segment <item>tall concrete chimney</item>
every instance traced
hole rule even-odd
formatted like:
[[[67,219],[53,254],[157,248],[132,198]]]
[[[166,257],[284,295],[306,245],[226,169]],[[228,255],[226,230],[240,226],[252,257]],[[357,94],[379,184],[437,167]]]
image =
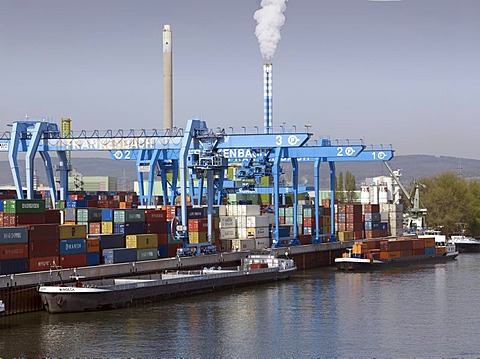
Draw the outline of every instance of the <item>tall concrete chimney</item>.
[[[172,76],[172,44],[171,46],[172,37],[170,25],[164,25],[163,32],[163,74],[164,96],[164,123],[163,127],[165,130],[173,128],[173,106],[172,89],[173,85]]]
[[[264,133],[273,133],[273,104],[272,71],[272,63],[266,63],[263,65],[264,83]]]

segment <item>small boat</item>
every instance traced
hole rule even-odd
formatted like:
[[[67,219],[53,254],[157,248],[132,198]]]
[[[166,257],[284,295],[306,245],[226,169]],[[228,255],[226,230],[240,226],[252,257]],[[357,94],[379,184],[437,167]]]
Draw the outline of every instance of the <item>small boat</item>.
[[[446,243],[442,245],[436,245],[434,237],[419,238],[405,237],[391,239],[383,239],[356,241],[351,249],[347,249],[347,252],[343,254],[341,258],[336,258],[335,261],[338,269],[345,270],[364,270],[379,269],[396,266],[406,266],[414,264],[437,263],[453,260],[459,255],[454,245]]]
[[[287,279],[296,271],[296,265],[292,259],[280,258],[273,254],[250,254],[238,268],[232,269],[213,268],[200,270],[180,271],[174,271],[126,278],[106,279],[87,282],[78,280],[72,285],[40,285],[38,290],[45,309],[50,313],[58,313],[92,311],[120,308],[140,304],[218,290]]]
[[[466,236],[463,234],[456,234],[458,235],[453,235],[451,236],[449,241],[450,243],[455,245],[456,249],[461,253],[467,253],[480,252],[480,239],[475,238]]]

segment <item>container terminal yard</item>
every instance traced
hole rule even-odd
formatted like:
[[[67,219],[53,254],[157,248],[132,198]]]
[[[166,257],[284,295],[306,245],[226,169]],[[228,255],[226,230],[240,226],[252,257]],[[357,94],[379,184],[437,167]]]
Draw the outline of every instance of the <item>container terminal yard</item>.
[[[158,272],[170,269],[194,269],[217,265],[234,266],[252,250],[269,248],[279,255],[293,257],[299,270],[331,265],[357,239],[396,236],[402,231],[402,207],[392,203],[340,204],[335,198],[335,166],[336,162],[387,161],[393,158],[394,150],[390,145],[367,145],[361,140],[331,140],[327,138],[313,139],[308,127],[303,131],[273,126],[272,91],[272,63],[264,63],[264,130],[251,132],[244,128],[237,133],[233,128],[209,128],[203,119],[190,119],[184,128],[173,126],[171,104],[171,30],[167,24],[164,28],[164,129],[152,130],[72,131],[70,119],[63,119],[61,125],[44,119],[26,119],[13,122],[10,131],[0,135],[0,152],[7,152],[15,190],[2,193],[0,204],[0,299],[5,305],[5,315],[43,309],[36,287],[41,283],[62,283],[81,277],[94,279]],[[113,161],[131,161],[137,168],[138,192],[73,192],[68,188],[73,154],[80,151],[107,151]],[[314,195],[306,195],[306,189],[300,186],[298,175],[299,163],[313,163]],[[34,160],[37,153],[41,156],[45,169],[48,185],[46,190],[36,191],[34,183]],[[325,168],[329,174],[330,199],[320,200],[320,171]],[[281,183],[285,163],[290,163],[292,186],[287,190]],[[155,181],[161,182],[163,197],[159,200],[152,194]],[[19,153],[25,154],[25,168],[20,172]]]

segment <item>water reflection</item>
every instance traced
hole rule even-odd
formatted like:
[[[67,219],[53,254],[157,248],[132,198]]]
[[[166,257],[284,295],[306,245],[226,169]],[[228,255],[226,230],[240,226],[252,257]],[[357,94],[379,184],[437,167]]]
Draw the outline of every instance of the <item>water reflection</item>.
[[[299,272],[289,281],[208,294],[138,307],[104,312],[51,315],[41,312],[0,318],[0,353],[5,357],[259,357],[472,357],[480,354],[472,334],[480,330],[480,318],[475,314],[480,301],[480,255],[463,255],[455,262],[437,265],[380,272],[356,273],[343,273],[330,268],[311,271]]]

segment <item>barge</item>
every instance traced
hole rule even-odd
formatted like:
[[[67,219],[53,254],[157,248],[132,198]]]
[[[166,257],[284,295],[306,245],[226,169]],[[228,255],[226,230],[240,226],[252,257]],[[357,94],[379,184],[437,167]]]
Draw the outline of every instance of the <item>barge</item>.
[[[434,238],[412,238],[406,237],[404,238],[363,241],[355,242],[352,249],[348,249],[341,257],[335,259],[335,263],[338,269],[343,270],[371,270],[387,268],[398,266],[407,266],[417,264],[438,263],[450,261],[456,259],[459,253],[453,244],[437,245]]]
[[[115,309],[135,305],[218,290],[288,279],[297,269],[293,260],[286,258],[279,258],[272,254],[252,254],[243,260],[242,265],[235,269],[212,268],[195,271],[175,271],[136,277],[104,280],[98,282],[84,283],[79,280],[74,285],[41,285],[38,289],[44,308],[50,313],[59,313],[93,311]]]

